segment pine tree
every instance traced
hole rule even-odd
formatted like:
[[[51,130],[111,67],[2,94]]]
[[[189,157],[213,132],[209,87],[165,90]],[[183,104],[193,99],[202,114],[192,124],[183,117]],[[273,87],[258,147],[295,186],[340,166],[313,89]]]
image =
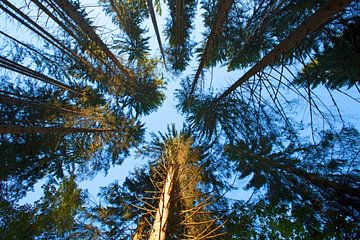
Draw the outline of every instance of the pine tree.
[[[216,191],[212,193],[205,193],[206,186],[210,187],[212,182],[205,180],[214,177],[207,167],[210,160],[200,146],[196,146],[194,140],[185,132],[178,133],[174,128],[169,130],[167,134],[155,137],[153,141],[143,152],[153,158],[150,163],[150,168],[137,169],[131,178],[126,179],[122,187],[117,182],[104,189],[102,193],[108,204],[95,207],[95,213],[90,214],[103,224],[102,229],[110,229],[115,225],[114,231],[107,231],[103,232],[111,239],[122,236],[126,232],[124,228],[131,223],[137,225],[132,234],[132,239],[173,239],[186,238],[195,239],[220,238],[225,234],[223,230],[223,217],[211,212],[213,202],[219,197]],[[217,189],[213,185],[211,189]]]

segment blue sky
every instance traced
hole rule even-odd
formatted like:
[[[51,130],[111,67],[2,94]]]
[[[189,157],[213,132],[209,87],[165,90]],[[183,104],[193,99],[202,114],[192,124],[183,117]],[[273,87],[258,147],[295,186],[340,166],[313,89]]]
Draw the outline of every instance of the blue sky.
[[[197,64],[196,55],[186,71],[178,77],[167,72],[163,68],[164,77],[167,82],[167,88],[165,91],[166,99],[162,106],[157,111],[141,119],[145,123],[146,131],[146,140],[149,141],[151,132],[165,132],[169,124],[175,124],[179,130],[184,122],[184,117],[179,114],[174,106],[177,104],[174,94],[175,90],[181,87],[179,85],[181,79],[186,76],[195,74]],[[146,160],[136,157],[133,150],[131,157],[127,158],[121,166],[117,166],[110,169],[106,176],[101,172],[93,179],[85,181],[80,184],[81,187],[88,190],[91,195],[95,197],[101,186],[105,186],[116,180],[122,182],[125,178],[136,166],[140,166],[146,163]],[[111,18],[103,14],[102,8],[98,6],[97,0],[82,0],[82,5],[87,6],[86,10],[94,20],[94,25],[106,28],[99,28],[98,34],[106,41],[110,39],[106,33],[115,28],[111,22]],[[224,89],[240,77],[243,71],[234,71],[230,73],[223,68],[214,68],[213,71],[208,71],[205,75],[205,89],[209,88],[210,81],[213,88]],[[352,120],[353,124],[359,128],[359,108],[355,101],[350,99],[339,93],[334,92],[334,96],[344,113],[344,118]],[[151,55],[159,57],[160,53],[151,22],[149,18],[144,24],[149,28],[150,44],[152,50]],[[194,31],[192,37],[196,43],[202,40],[203,25],[200,17],[196,17],[194,24]],[[307,122],[309,119],[309,109],[307,105],[303,103],[297,106],[296,118],[300,121]],[[21,202],[32,202],[41,196],[41,186],[45,181],[40,181],[35,187],[35,191],[28,194]],[[157,16],[158,25],[162,34],[168,8],[164,5],[162,9],[163,13],[161,17]],[[320,88],[316,91],[319,95],[320,99],[325,102],[330,106],[333,104],[328,94],[325,90]],[[232,194],[235,198],[246,198],[251,193],[240,191]],[[358,99],[359,94],[356,89],[351,89],[349,94]],[[0,17],[0,21],[5,23],[3,27],[11,28],[11,23],[6,23],[4,19]],[[237,185],[241,186],[245,184],[246,180],[237,181]],[[163,44],[166,45],[166,40],[162,37]],[[304,131],[309,135],[309,127]],[[33,37],[31,41],[37,41]],[[297,96],[289,96],[290,99]],[[202,13],[198,11],[198,16]],[[316,123],[321,126],[321,122]],[[17,34],[22,34],[18,31]]]

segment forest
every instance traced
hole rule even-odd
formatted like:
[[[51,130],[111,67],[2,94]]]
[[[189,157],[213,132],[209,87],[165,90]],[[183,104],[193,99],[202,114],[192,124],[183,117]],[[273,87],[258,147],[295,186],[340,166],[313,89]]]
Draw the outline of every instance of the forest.
[[[84,0],[0,0],[0,239],[102,239],[161,240],[184,239],[195,240],[220,239],[360,239],[360,0]],[[117,176],[98,190],[95,196],[82,186],[84,181],[95,182],[98,175],[105,175],[113,169],[126,176],[124,182]],[[166,131],[157,131],[148,119],[152,115]],[[183,119],[179,125],[171,114],[172,109]],[[34,190],[39,198],[32,201],[27,197]],[[122,163],[132,161],[135,167],[129,169]],[[172,99],[175,104],[165,104]],[[166,115],[155,115],[162,111]]]

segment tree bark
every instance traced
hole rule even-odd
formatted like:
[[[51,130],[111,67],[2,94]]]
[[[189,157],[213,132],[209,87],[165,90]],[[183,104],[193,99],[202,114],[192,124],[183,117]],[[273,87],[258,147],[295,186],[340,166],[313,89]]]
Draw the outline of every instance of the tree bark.
[[[132,240],[141,240],[143,239],[142,236],[143,231],[145,226],[146,226],[146,216],[145,214],[141,216],[137,227],[136,232],[133,237]]]
[[[219,8],[214,24],[212,28],[209,36],[203,53],[197,70],[193,81],[190,93],[190,95],[194,92],[197,82],[208,58],[212,50],[216,40],[227,18],[229,12],[233,3],[233,0],[222,0],[220,4]]]
[[[28,16],[22,12],[13,5],[9,2],[10,1],[5,0],[0,1],[9,7],[9,8],[13,10],[16,14],[15,14],[0,4],[0,8],[10,16],[17,20],[17,21],[25,26],[29,29],[34,32],[41,37],[47,42],[51,44],[57,48],[63,53],[68,55],[76,61],[81,64],[85,64],[82,62],[88,62],[80,56],[57,39],[43,28],[40,26]]]
[[[174,182],[175,170],[174,166],[170,165],[169,169],[168,169],[166,178],[160,199],[159,204],[154,221],[152,230],[150,235],[149,240],[165,240],[166,238],[166,231],[169,213],[170,208],[170,204],[171,194]]]
[[[76,94],[82,95],[82,93],[74,88],[57,80],[56,80],[41,73],[35,71],[31,69],[17,63],[1,56],[0,57],[0,67],[2,67],[18,73],[47,83],[53,85],[62,89],[70,91]]]
[[[166,67],[165,53],[164,52],[162,43],[161,38],[158,27],[155,13],[153,5],[152,0],[147,0],[147,4],[148,8],[151,18],[152,22],[156,35],[158,43],[163,60],[163,62],[166,69]]]
[[[27,100],[4,95],[0,93],[0,103],[4,103],[9,105],[26,106],[31,106],[29,107],[44,109],[51,110],[55,112],[66,114],[77,115],[87,117],[91,116],[91,114],[85,112],[85,111],[77,109],[70,109],[59,106],[56,106],[50,103],[35,101],[37,100]]]
[[[218,101],[226,97],[251,77],[263,69],[267,66],[272,63],[279,57],[283,54],[289,51],[300,44],[306,36],[315,31],[324,24],[328,22],[334,15],[345,8],[345,6],[351,2],[351,0],[330,0],[325,6],[321,7],[318,11],[311,16],[302,24],[286,39],[281,42],[271,51],[257,63],[215,100]]]
[[[87,34],[89,38],[97,44],[100,48],[114,63],[124,74],[132,80],[134,80],[134,77],[132,72],[131,72],[123,65],[120,62],[110,50],[106,45],[99,37],[95,32],[91,26],[87,24],[86,20],[83,18],[68,0],[54,0],[59,7],[81,28],[83,32]]]
[[[82,128],[60,127],[49,127],[29,126],[25,126],[5,125],[0,125],[0,134],[39,134],[37,133],[44,134],[66,134],[87,133],[92,133],[113,132],[118,132],[122,130],[118,129],[100,129]]]

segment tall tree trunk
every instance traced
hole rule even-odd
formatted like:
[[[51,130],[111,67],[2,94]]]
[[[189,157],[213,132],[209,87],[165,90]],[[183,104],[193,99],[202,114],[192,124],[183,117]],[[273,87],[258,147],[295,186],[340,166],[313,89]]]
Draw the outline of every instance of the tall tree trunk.
[[[212,27],[211,31],[209,36],[203,53],[197,70],[193,81],[190,93],[190,95],[193,93],[196,87],[197,82],[208,58],[212,51],[216,40],[223,26],[227,19],[227,17],[233,3],[233,0],[222,0],[220,4],[218,12],[213,26]]]
[[[26,106],[48,110],[52,110],[51,111],[65,114],[76,115],[87,117],[92,116],[92,114],[86,112],[86,111],[78,109],[71,109],[59,106],[56,106],[50,103],[44,102],[40,102],[34,99],[30,100],[22,99],[4,95],[0,93],[0,103],[4,103],[9,105]]]
[[[7,6],[15,12],[17,14],[15,14],[0,4],[0,8],[10,16],[17,20],[20,23],[38,35],[42,38],[47,42],[51,44],[57,48],[63,53],[68,55],[76,61],[81,64],[85,64],[82,62],[86,62],[86,60],[84,59],[72,50],[66,46],[51,34],[48,32],[34,21],[28,16],[22,12],[8,1],[7,0],[3,0],[0,2],[4,4]],[[86,63],[85,66],[87,65]]]
[[[161,53],[163,60],[163,62],[166,69],[166,64],[165,55],[162,43],[161,38],[158,27],[155,13],[153,5],[152,0],[147,0],[147,4],[148,8],[151,18],[152,22],[156,35],[158,43]]]
[[[24,43],[0,30],[0,34],[1,34],[10,39],[14,42],[37,54],[47,61],[52,63],[52,64],[56,65],[60,68],[66,69],[63,67],[65,66],[59,66],[59,62],[57,62],[53,60],[48,57],[43,53],[39,50],[33,47],[29,44]]]
[[[328,22],[334,15],[345,8],[345,6],[351,2],[351,0],[331,0],[322,7],[315,13],[311,16],[302,24],[296,29],[293,32],[289,37],[281,42],[277,46],[258,62],[239,79],[232,85],[222,94],[215,100],[218,101],[226,97],[251,77],[275,61],[279,57],[283,54],[286,53],[301,43],[306,36],[315,31],[324,24]]]
[[[120,62],[110,50],[107,46],[99,37],[93,29],[86,21],[78,12],[71,3],[67,0],[54,0],[59,7],[81,28],[83,32],[87,34],[90,39],[96,43],[99,47],[113,62],[126,76],[130,78],[130,80],[134,80],[134,77],[132,72],[130,71],[123,65]]]
[[[17,63],[1,56],[0,57],[0,67],[3,67],[16,72],[23,75],[36,79],[55,86],[65,90],[67,90],[77,94],[82,95],[82,93],[74,88],[57,80],[56,80],[41,73],[35,71],[31,69]]]
[[[309,172],[305,170],[289,166],[284,165],[268,159],[264,160],[267,164],[271,165],[273,169],[280,169],[286,172],[293,174],[302,179],[308,182],[321,189],[325,192],[330,191],[334,191],[335,195],[341,199],[342,203],[345,203],[353,207],[358,210],[360,210],[359,204],[360,202],[360,190],[357,189],[342,183],[330,180],[318,174]]]
[[[44,134],[66,134],[87,133],[92,133],[113,132],[118,132],[122,130],[120,129],[101,129],[81,128],[59,127],[49,127],[29,126],[25,126],[5,125],[0,125],[0,134],[35,134],[39,133]]]
[[[159,204],[154,221],[152,230],[150,235],[149,240],[165,240],[166,238],[166,231],[168,219],[170,208],[171,193],[173,188],[175,172],[175,170],[174,166],[170,165],[168,170],[167,173],[166,178],[160,198]]]

